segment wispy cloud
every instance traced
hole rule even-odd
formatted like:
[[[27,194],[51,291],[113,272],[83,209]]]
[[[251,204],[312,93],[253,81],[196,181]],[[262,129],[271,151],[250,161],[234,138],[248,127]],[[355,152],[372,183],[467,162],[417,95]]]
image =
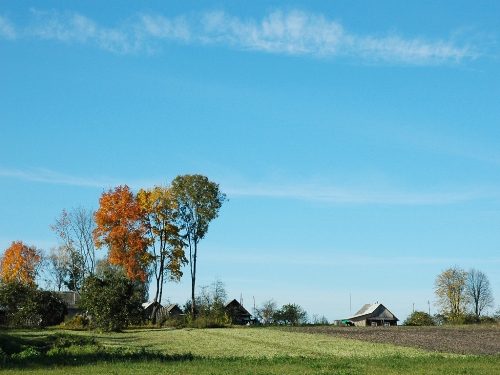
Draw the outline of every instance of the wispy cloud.
[[[223,190],[229,196],[265,197],[269,198],[302,200],[326,202],[344,204],[374,204],[397,205],[440,205],[487,199],[500,199],[497,188],[465,188],[460,190],[456,189],[451,191],[413,192],[388,188],[384,189],[364,187],[348,187],[330,186],[323,184],[295,184],[247,184],[243,187],[235,187],[230,184],[223,184]],[[134,189],[149,187],[166,181],[127,181],[120,179],[104,177],[98,178],[86,178],[65,174],[42,168],[21,170],[17,169],[0,169],[0,177],[18,179],[37,182],[99,188],[107,188],[125,184]]]
[[[12,22],[11,22],[5,17],[0,16],[0,37],[2,37],[9,40],[13,40],[16,39],[17,35],[15,28],[15,27]]]
[[[57,184],[78,186],[87,187],[96,187],[100,188],[112,186],[116,186],[120,184],[110,179],[103,178],[99,179],[91,178],[90,179],[64,174],[47,169],[41,168],[34,169],[28,169],[24,170],[14,169],[0,169],[0,177],[25,180],[37,182]]]
[[[442,39],[406,38],[400,35],[389,34],[384,36],[360,35],[347,31],[340,22],[327,19],[324,15],[295,10],[287,12],[275,11],[260,19],[245,19],[222,12],[207,12],[196,15],[183,15],[170,18],[160,14],[137,14],[114,27],[106,27],[79,13],[31,10],[34,18],[21,35],[26,37],[56,40],[67,43],[86,43],[95,45],[102,49],[121,54],[158,51],[162,49],[166,43],[185,43],[203,45],[218,45],[243,50],[250,50],[276,54],[303,55],[324,58],[345,57],[364,61],[375,62],[379,61],[408,64],[435,64],[475,59],[481,55],[478,46]],[[0,18],[0,35],[12,39],[16,37],[15,27],[6,18]]]
[[[393,189],[377,189],[350,187],[327,186],[314,184],[308,185],[292,185],[273,186],[269,185],[252,186],[243,188],[229,188],[224,191],[229,195],[236,196],[256,196],[289,199],[296,199],[346,204],[376,204],[399,205],[439,205],[448,204],[485,199],[499,199],[495,189],[488,189],[480,188],[449,191],[417,192],[404,191]]]
[[[308,258],[291,256],[284,259],[279,255],[274,255],[261,248],[255,248],[245,249],[244,253],[234,254],[233,249],[226,249],[218,247],[219,252],[212,252],[208,255],[204,255],[206,259],[216,263],[225,262],[233,264],[239,263],[246,264],[262,264],[271,265],[275,264],[295,266],[327,267],[338,266],[405,266],[447,266],[455,264],[495,264],[500,263],[500,258],[496,257],[485,259],[457,257],[376,257],[357,255],[352,255],[352,249],[347,250],[343,249],[336,249],[332,255],[332,248],[327,251],[319,248],[317,252],[322,254],[320,258],[313,256]],[[350,257],[340,257],[336,254],[350,254]],[[259,256],[264,252],[266,256]]]
[[[253,20],[243,21],[237,17],[233,17],[222,12],[207,13],[203,18],[203,22],[205,34],[202,39],[207,42],[234,45],[238,47],[275,53],[306,54],[322,57],[343,56],[352,56],[372,60],[397,61],[407,63],[424,63],[450,61],[459,61],[465,58],[474,58],[478,55],[468,46],[459,47],[447,41],[442,40],[430,41],[419,39],[405,39],[396,35],[379,38],[368,35],[358,35],[350,33],[338,22],[329,20],[322,15],[313,14],[297,11],[285,13],[278,11],[269,15],[259,22]]]

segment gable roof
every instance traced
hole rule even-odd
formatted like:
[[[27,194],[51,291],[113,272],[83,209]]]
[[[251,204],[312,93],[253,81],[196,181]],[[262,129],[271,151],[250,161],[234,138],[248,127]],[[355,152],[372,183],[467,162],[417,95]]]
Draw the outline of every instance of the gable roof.
[[[151,306],[154,305],[154,301],[152,302],[148,302],[142,303],[142,307],[145,309],[147,309]],[[158,305],[160,309],[164,307],[162,305],[158,303]]]
[[[399,319],[393,314],[383,305],[379,303],[374,303],[376,304],[365,304],[356,314],[349,318],[350,319],[354,319],[364,317],[370,318],[371,317],[375,317],[380,315],[384,313],[387,313],[392,316],[395,320],[399,321]],[[391,318],[386,318],[389,319]]]
[[[171,305],[167,306],[166,310],[169,314],[172,310],[176,309],[182,312],[183,312],[181,308],[176,304],[169,304]]]
[[[251,314],[235,299],[233,299],[233,300],[227,303],[226,302],[225,308],[226,310],[231,309],[236,311],[242,316],[249,316],[250,318]]]

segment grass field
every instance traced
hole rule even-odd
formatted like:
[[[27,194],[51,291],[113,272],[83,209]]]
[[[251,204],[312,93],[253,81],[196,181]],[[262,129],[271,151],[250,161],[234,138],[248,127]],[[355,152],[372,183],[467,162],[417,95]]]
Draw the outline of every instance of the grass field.
[[[425,350],[349,339],[323,334],[262,328],[232,328],[225,329],[135,330],[119,333],[109,333],[99,334],[94,332],[50,330],[36,331],[7,331],[0,334],[0,343],[4,353],[0,373],[51,374],[137,374],[153,372],[160,374],[374,374],[491,374],[500,373],[500,356],[479,356],[429,352]]]

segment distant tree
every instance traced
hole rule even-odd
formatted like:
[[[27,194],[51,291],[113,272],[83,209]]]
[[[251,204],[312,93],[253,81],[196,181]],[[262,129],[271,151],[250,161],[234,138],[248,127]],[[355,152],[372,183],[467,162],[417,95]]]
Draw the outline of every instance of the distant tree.
[[[52,248],[49,255],[46,260],[48,265],[48,275],[47,284],[54,285],[55,290],[60,291],[62,290],[66,283],[69,275],[70,270],[69,270],[71,261],[67,251],[64,246],[57,246],[59,247]]]
[[[79,307],[85,309],[90,317],[91,326],[106,331],[120,331],[132,324],[136,324],[140,323],[143,311],[142,304],[141,292],[134,281],[126,277],[122,274],[110,274],[101,279],[96,276],[90,276],[85,279],[82,289],[82,296],[79,302]]]
[[[196,297],[196,306],[199,315],[204,317],[213,319],[220,323],[224,323],[228,320],[226,314],[225,307],[225,303],[227,299],[227,294],[225,285],[218,277],[210,286],[200,286],[200,292]]]
[[[321,317],[318,315],[313,315],[311,323],[314,325],[328,325],[330,324],[327,318],[323,315]]]
[[[30,285],[35,285],[35,280],[39,274],[40,268],[42,261],[43,254],[41,250],[33,246],[24,245],[21,241],[14,241],[11,245],[5,252],[0,259],[0,276],[4,282],[15,281]]]
[[[156,323],[157,310],[162,299],[164,280],[178,282],[183,274],[181,268],[187,261],[183,248],[184,244],[179,234],[179,229],[175,224],[177,216],[177,203],[170,187],[164,187],[156,186],[152,189],[146,190],[140,190],[137,194],[137,199],[144,212],[144,217],[145,225],[147,229],[146,233],[149,238],[150,259],[152,272],[155,278],[155,282],[156,290],[154,298],[154,305],[151,316],[152,324]]]
[[[468,271],[466,279],[466,289],[471,307],[472,312],[479,321],[482,313],[486,309],[494,306],[494,299],[489,280],[486,275],[482,272],[473,268]]]
[[[195,293],[197,258],[198,245],[199,241],[203,239],[208,231],[209,223],[218,216],[219,211],[223,203],[226,199],[226,195],[220,191],[219,185],[213,182],[209,181],[207,177],[200,175],[184,175],[175,177],[172,183],[172,190],[177,201],[178,217],[179,227],[183,232],[183,236],[186,241],[189,248],[189,259],[191,279],[191,314],[194,319],[195,315],[196,304],[195,299]]]
[[[407,317],[403,324],[403,325],[408,326],[432,326],[436,325],[436,324],[434,320],[428,313],[420,311],[415,311]]]
[[[259,307],[255,309],[254,313],[260,320],[264,325],[272,324],[273,323],[273,319],[272,318],[277,309],[277,305],[275,301],[272,299],[263,302]]]
[[[147,229],[144,222],[145,214],[133,193],[130,191],[129,186],[119,186],[112,190],[110,189],[107,193],[103,193],[99,201],[99,209],[94,213],[96,227],[93,231],[94,240],[97,247],[108,246],[108,251],[109,263],[116,265],[122,265],[126,271],[128,278],[141,281],[146,283],[147,277],[147,270],[150,260],[147,250],[149,244],[149,240],[147,236]]]
[[[79,206],[69,211],[63,210],[60,217],[50,227],[59,237],[61,244],[58,249],[57,254],[60,259],[68,260],[66,264],[68,273],[66,282],[67,286],[70,290],[79,291],[84,278],[95,273],[96,260],[95,255],[95,246],[93,236],[93,230],[95,229],[94,214],[92,210]],[[58,272],[53,267],[52,271]]]
[[[435,303],[440,309],[443,315],[451,322],[458,322],[466,311],[468,300],[467,287],[466,289],[467,272],[457,267],[456,267],[445,270],[436,277],[435,284],[435,293],[437,297],[437,301]]]
[[[281,309],[276,311],[273,315],[273,321],[278,324],[287,325],[291,325],[293,326],[307,323],[307,312],[298,305],[294,304],[287,304],[283,305]]]

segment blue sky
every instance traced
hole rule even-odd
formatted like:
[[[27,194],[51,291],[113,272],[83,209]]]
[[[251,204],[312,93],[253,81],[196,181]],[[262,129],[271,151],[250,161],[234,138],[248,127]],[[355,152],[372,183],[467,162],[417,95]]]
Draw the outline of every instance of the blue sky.
[[[434,300],[433,281],[442,270],[455,266],[481,269],[490,279],[496,300],[500,305],[500,189],[500,124],[499,3],[491,1],[458,4],[454,2],[332,1],[148,2],[147,7],[136,2],[71,2],[3,1],[0,7],[0,249],[4,250],[17,239],[49,250],[58,240],[49,227],[62,210],[81,205],[96,210],[101,192],[123,183],[136,190],[170,182],[178,174],[202,173],[219,184],[229,198],[200,246],[198,285],[209,285],[217,276],[226,283],[230,298],[243,298],[246,308],[272,298],[279,304],[298,303],[311,314],[325,315],[329,320],[348,317],[350,294],[353,313],[365,303],[380,301],[402,320],[415,308],[425,311]],[[180,284],[168,284],[164,293],[173,302],[185,303],[189,296],[189,268]]]

